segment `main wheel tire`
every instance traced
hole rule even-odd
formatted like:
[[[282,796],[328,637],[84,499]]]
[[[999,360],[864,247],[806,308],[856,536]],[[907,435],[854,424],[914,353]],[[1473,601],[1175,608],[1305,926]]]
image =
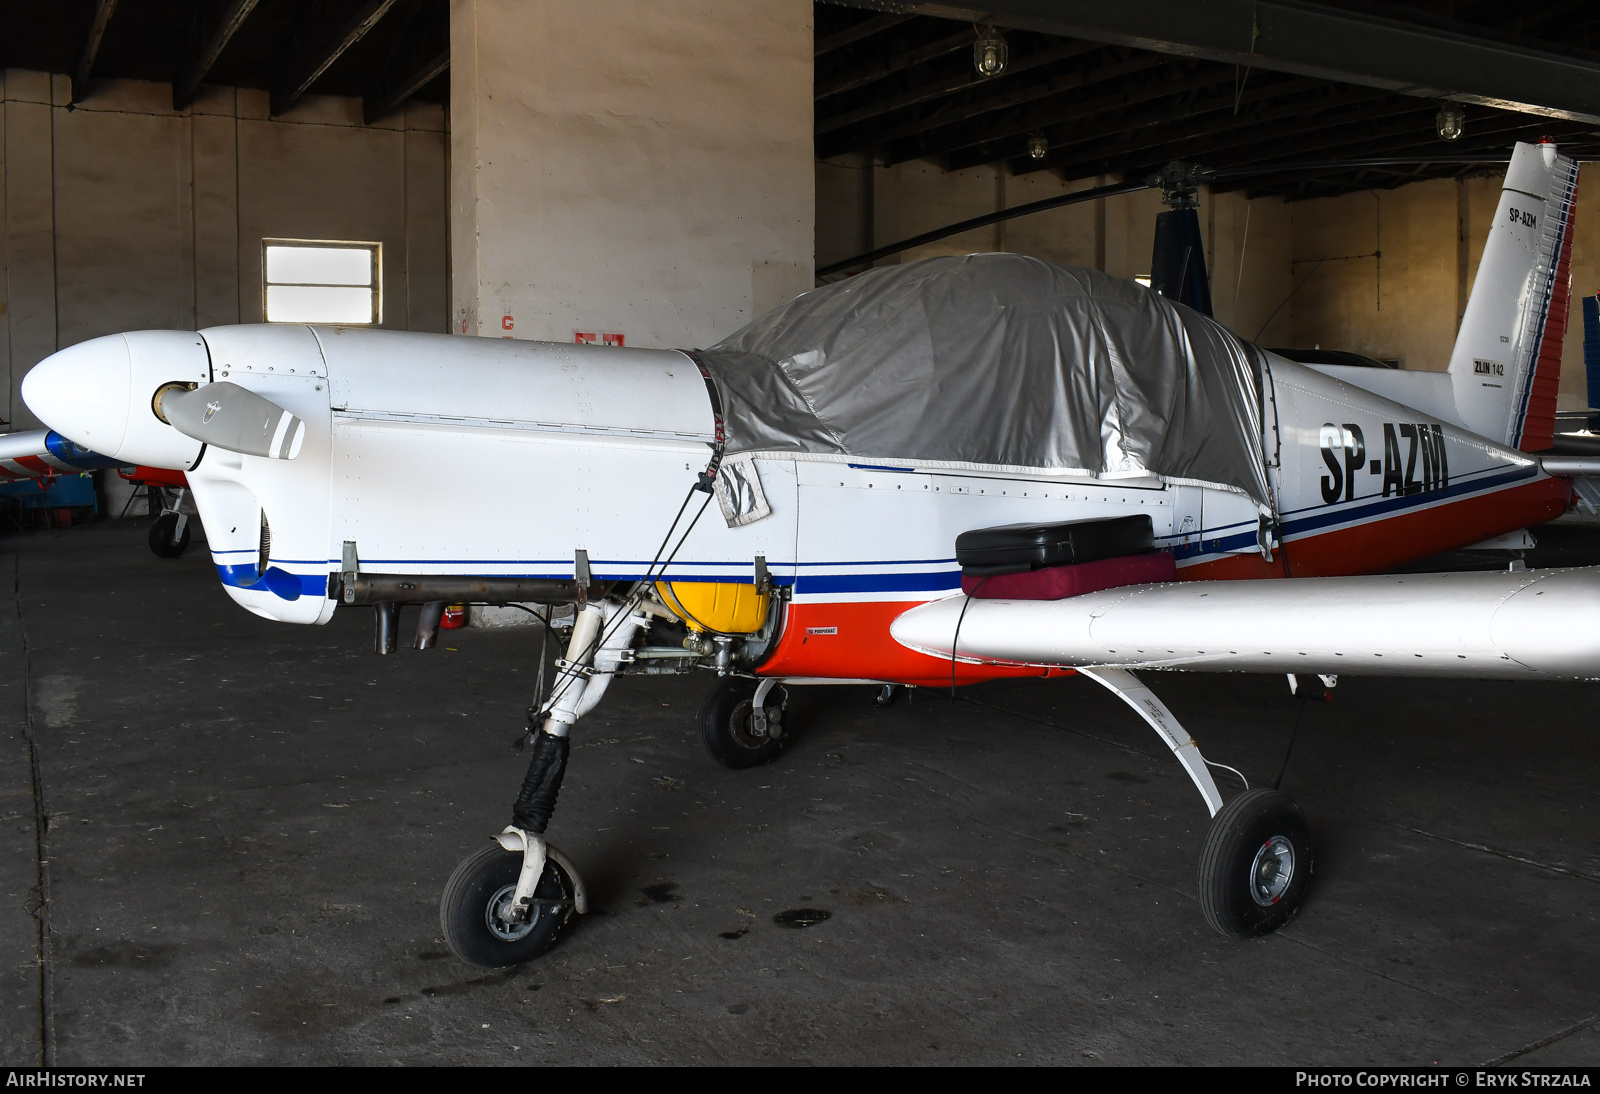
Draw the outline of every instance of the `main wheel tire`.
[[[1217,813],[1208,830],[1199,865],[1199,900],[1207,922],[1220,933],[1237,938],[1257,937],[1279,929],[1297,913],[1311,881],[1314,861],[1310,830],[1304,814],[1288,796],[1274,790],[1255,788],[1236,796]]]
[[[440,904],[440,920],[445,942],[456,956],[468,964],[486,968],[504,968],[528,961],[547,951],[572,912],[574,886],[564,869],[553,860],[548,860],[534,894],[537,899],[564,902],[562,907],[538,906],[529,922],[509,925],[501,914],[513,898],[523,862],[523,853],[506,851],[496,842],[468,856],[458,866],[444,887]]]
[[[148,538],[148,543],[151,550],[158,558],[175,558],[181,556],[189,544],[191,536],[189,522],[185,522],[181,533],[174,542],[173,532],[181,515],[176,512],[166,512],[158,516],[152,525]]]
[[[708,754],[720,765],[733,769],[745,769],[771,762],[782,750],[786,741],[782,728],[783,696],[781,686],[769,692],[764,704],[770,724],[778,731],[759,736],[754,730],[751,716],[757,683],[745,678],[723,677],[703,704],[700,717],[703,740]]]

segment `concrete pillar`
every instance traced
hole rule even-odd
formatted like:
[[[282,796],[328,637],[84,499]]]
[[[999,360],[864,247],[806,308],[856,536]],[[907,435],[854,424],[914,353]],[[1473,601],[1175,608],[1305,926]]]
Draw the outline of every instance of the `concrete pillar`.
[[[451,218],[453,329],[460,333],[568,341],[580,336],[621,335],[629,346],[702,346],[717,341],[754,316],[813,285],[814,183],[812,93],[812,6],[810,0],[685,0],[647,5],[621,0],[451,0]]]

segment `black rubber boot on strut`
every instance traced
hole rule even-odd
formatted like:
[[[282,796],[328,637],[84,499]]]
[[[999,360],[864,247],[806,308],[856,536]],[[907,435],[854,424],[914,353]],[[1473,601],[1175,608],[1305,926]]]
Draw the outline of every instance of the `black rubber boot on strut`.
[[[567,763],[570,747],[568,738],[554,736],[541,730],[533,734],[533,755],[520,792],[512,810],[512,824],[523,831],[541,835],[545,832],[554,810]]]

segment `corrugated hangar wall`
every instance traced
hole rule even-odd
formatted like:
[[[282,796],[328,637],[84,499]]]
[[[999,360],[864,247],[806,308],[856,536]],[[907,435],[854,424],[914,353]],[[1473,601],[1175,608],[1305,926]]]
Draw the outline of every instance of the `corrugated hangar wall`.
[[[0,92],[0,316],[4,320],[0,370],[9,375],[2,415],[16,430],[37,426],[16,392],[24,374],[49,352],[96,336],[130,329],[202,327],[262,320],[262,238],[329,239],[383,244],[384,327],[436,331],[448,329],[447,133],[443,107],[416,101],[375,125],[363,126],[360,99],[310,97],[285,117],[269,118],[266,91],[207,87],[187,111],[173,112],[169,85],[121,80],[101,81],[90,99],[70,108],[67,77],[7,69]]]

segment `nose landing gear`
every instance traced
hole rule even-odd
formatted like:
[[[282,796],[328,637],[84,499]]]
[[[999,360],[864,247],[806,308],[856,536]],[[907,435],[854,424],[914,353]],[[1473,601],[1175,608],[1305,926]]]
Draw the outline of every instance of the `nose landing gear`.
[[[468,856],[454,871],[441,897],[440,917],[446,943],[461,960],[481,967],[502,968],[529,960],[546,951],[572,912],[585,913],[587,903],[582,881],[569,861],[543,838],[556,804],[569,752],[568,731],[601,699],[645,617],[630,606],[590,603],[578,611],[569,645],[546,707],[529,715],[532,724],[543,718],[543,724],[533,731],[533,756],[512,813],[512,824],[495,837],[497,844]]]
[[[191,536],[187,515],[180,510],[185,492],[183,488],[177,489],[175,498],[168,497],[166,490],[152,485],[147,488],[153,491],[160,489],[163,503],[163,510],[153,523],[147,540],[152,553],[161,558],[175,558],[181,556],[189,544]]]

